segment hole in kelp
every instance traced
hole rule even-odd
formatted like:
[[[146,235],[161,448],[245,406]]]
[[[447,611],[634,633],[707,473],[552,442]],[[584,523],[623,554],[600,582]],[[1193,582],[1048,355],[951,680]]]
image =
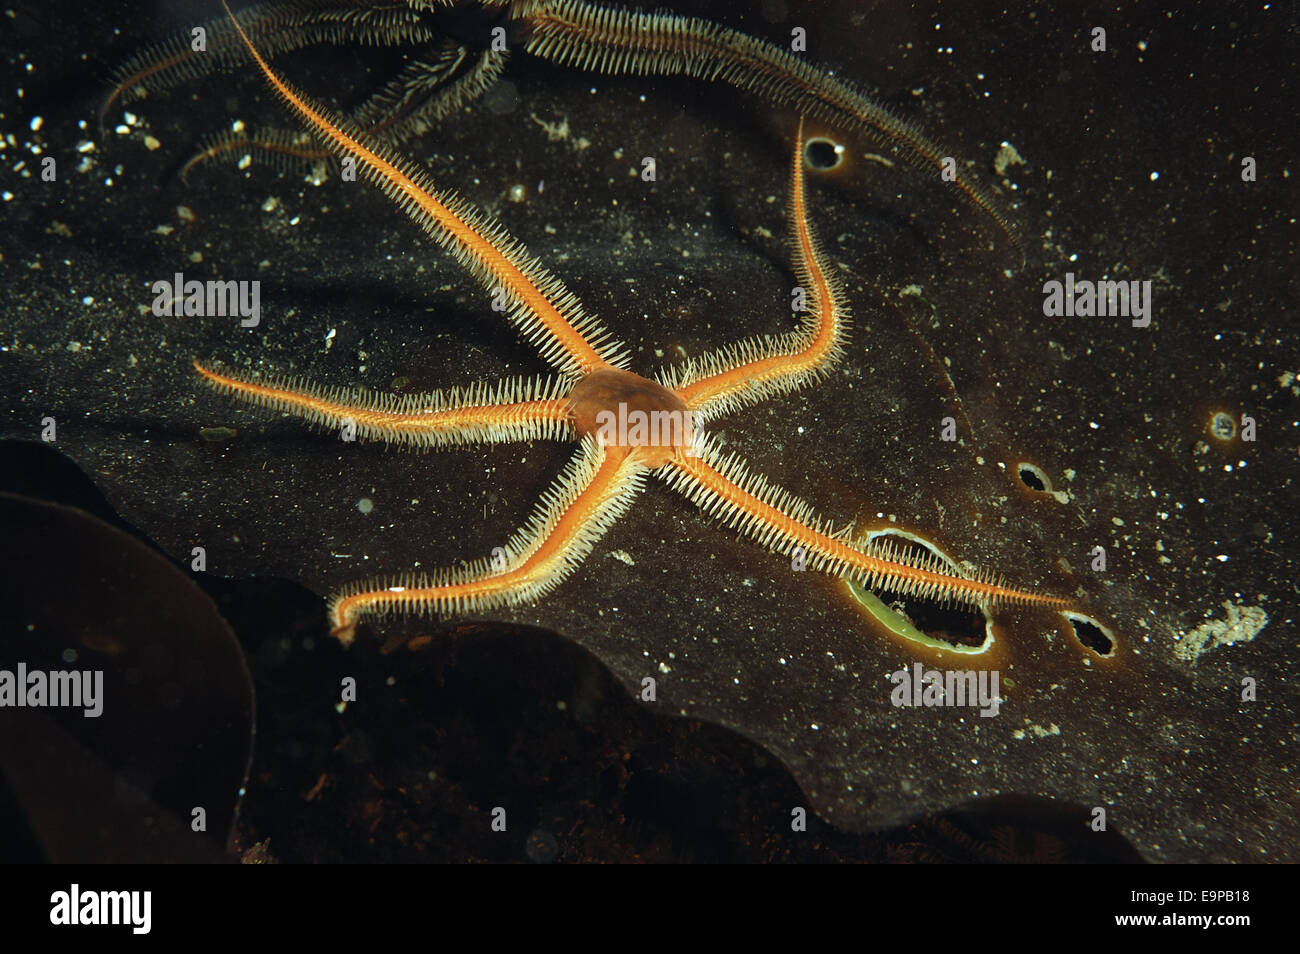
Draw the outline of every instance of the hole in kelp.
[[[1021,461],[1017,466],[1017,471],[1019,478],[1024,485],[1035,492],[1046,493],[1052,493],[1052,483],[1045,471],[1033,464]]]
[[[1072,633],[1078,642],[1092,652],[1102,657],[1110,657],[1114,654],[1116,640],[1113,632],[1099,622],[1089,617],[1073,612],[1062,613],[1071,625]]]
[[[833,170],[839,167],[844,160],[845,150],[844,146],[823,137],[813,137],[806,142],[804,150],[804,162],[810,170],[822,172]]]
[[[1237,427],[1235,419],[1225,412],[1219,411],[1212,415],[1208,427],[1210,435],[1219,441],[1227,441],[1233,439],[1237,433]]]
[[[896,635],[929,649],[969,654],[983,653],[993,642],[991,620],[982,607],[973,607],[944,599],[903,595],[885,588],[869,590],[849,580],[848,585],[855,598],[875,620]],[[955,575],[964,575],[957,563],[921,537],[899,531],[887,531],[868,535],[872,548],[889,547],[897,557],[932,560],[936,558]]]

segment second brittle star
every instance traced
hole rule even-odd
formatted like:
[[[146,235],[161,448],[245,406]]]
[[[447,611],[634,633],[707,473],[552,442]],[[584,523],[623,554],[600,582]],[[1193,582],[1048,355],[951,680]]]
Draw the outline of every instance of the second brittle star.
[[[332,632],[349,644],[362,617],[395,611],[456,615],[537,601],[551,592],[581,563],[604,532],[631,506],[649,474],[660,476],[710,514],[783,555],[799,554],[810,568],[899,593],[982,606],[1022,603],[1061,607],[1065,599],[1009,585],[987,573],[963,574],[939,559],[854,540],[847,527],[836,531],[807,503],[751,471],[737,455],[723,456],[716,441],[695,429],[722,415],[820,381],[841,356],[848,329],[847,304],[807,221],[802,155],[802,125],[796,135],[790,185],[790,220],[795,274],[806,301],[798,328],[784,335],[751,338],[648,379],[630,370],[624,349],[533,256],[468,202],[435,188],[426,175],[299,94],[276,74],[233,17],[255,63],[288,106],[340,157],[352,157],[374,183],[489,290],[508,296],[510,319],[559,375],[550,381],[508,380],[489,386],[403,397],[365,393],[227,371],[195,361],[195,369],[213,386],[241,400],[284,411],[329,428],[353,426],[360,437],[425,446],[547,439],[577,440],[580,448],[559,480],[543,496],[529,524],[495,554],[462,567],[355,583],[335,594],[329,606]]]
[[[789,49],[706,19],[663,12],[646,12],[577,0],[267,0],[241,12],[238,32],[226,17],[142,51],[123,64],[100,111],[101,129],[114,105],[246,62],[253,45],[266,57],[322,43],[416,49],[400,74],[347,115],[347,127],[363,132],[367,140],[394,149],[435,126],[496,85],[514,48],[560,67],[616,76],[679,76],[724,84],[820,123],[836,137],[835,149],[846,149],[839,139],[856,145],[859,154],[890,165],[896,161],[939,176],[961,200],[985,215],[1009,241],[1023,261],[1025,253],[1016,225],[971,168],[913,124],[897,116],[846,79],[805,59],[806,28],[794,26]],[[309,164],[337,153],[333,147],[321,148],[309,134],[276,129],[252,132],[241,125],[212,137],[182,168],[182,177],[197,165],[221,155],[267,158],[279,165]],[[867,143],[886,154],[863,153]]]

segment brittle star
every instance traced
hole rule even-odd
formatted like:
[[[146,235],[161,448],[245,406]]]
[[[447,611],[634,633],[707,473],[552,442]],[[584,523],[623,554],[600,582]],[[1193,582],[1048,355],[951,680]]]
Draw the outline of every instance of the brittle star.
[[[333,635],[350,644],[362,616],[394,611],[457,615],[531,602],[546,596],[580,564],[600,537],[634,501],[649,473],[661,477],[709,513],[780,554],[800,559],[807,567],[899,593],[982,606],[1023,603],[1059,607],[1065,600],[1012,586],[988,574],[965,574],[934,556],[917,556],[883,545],[857,542],[848,527],[836,531],[805,502],[766,480],[693,428],[727,413],[822,380],[842,355],[849,324],[847,303],[808,222],[802,159],[802,123],[796,133],[790,185],[790,219],[795,273],[806,300],[798,329],[781,336],[748,339],[647,379],[628,369],[625,351],[567,289],[516,241],[462,198],[437,190],[426,175],[295,91],[271,67],[231,15],[258,68],[290,108],[341,157],[351,157],[392,200],[487,288],[510,299],[509,317],[559,375],[551,381],[506,380],[487,386],[414,396],[372,394],[220,370],[195,360],[195,369],[213,386],[241,400],[277,409],[330,428],[353,427],[359,436],[428,447],[487,442],[570,439],[581,445],[565,472],[542,498],[531,521],[498,554],[463,567],[352,584],[332,596],[329,613]],[[684,423],[676,427],[646,426],[665,417]]]
[[[349,114],[347,125],[392,149],[431,128],[494,85],[504,71],[512,46],[558,65],[613,75],[684,76],[727,84],[824,123],[843,136],[869,139],[906,164],[935,170],[1007,236],[1023,261],[1024,252],[1014,225],[999,208],[991,193],[945,149],[841,78],[776,45],[701,18],[635,11],[574,0],[389,0],[274,0],[244,10],[238,34],[222,19],[206,22],[201,51],[189,35],[166,41],[134,56],[117,71],[114,86],[100,109],[100,126],[114,104],[237,64],[245,57],[249,38],[268,56],[320,43],[390,46],[416,45],[422,51],[396,77]],[[241,127],[212,137],[182,168],[182,177],[197,164],[227,152],[309,161],[332,155],[294,133],[276,129],[250,133]]]

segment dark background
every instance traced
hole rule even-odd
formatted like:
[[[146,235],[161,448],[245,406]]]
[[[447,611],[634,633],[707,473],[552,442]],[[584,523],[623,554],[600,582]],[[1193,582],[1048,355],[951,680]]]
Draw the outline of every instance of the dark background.
[[[838,520],[900,524],[1019,584],[1054,587],[1118,635],[1117,658],[1094,661],[1061,619],[1013,612],[1000,621],[999,663],[1018,685],[994,727],[926,711],[909,721],[889,707],[883,679],[913,656],[871,629],[833,581],[803,579],[657,485],[546,604],[481,620],[383,624],[345,653],[324,632],[322,596],[352,578],[479,557],[521,523],[571,452],[560,446],[477,448],[427,454],[353,446],[207,393],[189,370],[194,355],[346,385],[422,390],[545,370],[465,278],[372,190],[216,163],[176,177],[200,140],[232,122],[290,124],[251,72],[199,81],[127,106],[140,120],[126,136],[96,130],[96,112],[124,58],[220,10],[192,3],[16,4],[4,24],[0,434],[37,442],[43,416],[59,421],[55,449],[5,445],[4,488],[96,511],[187,570],[192,546],[206,547],[209,572],[196,580],[233,628],[257,690],[257,741],[233,849],[279,860],[958,860],[1296,860],[1294,483],[1297,468],[1294,103],[1297,4],[1071,7],[1042,4],[803,4],[682,8],[777,41],[806,25],[811,59],[852,78],[994,182],[1025,240],[1025,266],[992,227],[925,174],[866,163],[840,181],[813,182],[813,220],[846,284],[856,321],[849,357],[828,383],[716,426],[753,465]],[[638,372],[789,324],[784,208],[789,117],[725,86],[572,73],[517,55],[500,91],[407,147],[437,179],[493,212],[632,348]],[[251,334],[221,320],[155,319],[149,285],[178,271],[194,278],[261,278],[263,324]],[[1154,281],[1152,328],[1115,320],[1043,318],[1042,282],[1078,276]],[[385,54],[324,47],[278,58],[276,68],[312,95],[346,108],[394,71]],[[4,583],[95,618],[96,607],[53,539],[12,561],[29,572]],[[1223,602],[1268,612],[1259,637],[1185,664],[1173,651],[1181,635],[1225,614]],[[49,845],[11,775],[5,816],[24,834],[18,857],[50,856]],[[1207,425],[1216,410],[1257,420],[1255,444],[1214,440]],[[1017,483],[1017,462],[1037,464],[1070,496],[1062,505]],[[959,409],[966,420],[959,449],[933,441],[933,421]],[[998,178],[990,166],[1003,140],[1026,160]],[[1096,839],[1083,824],[1093,806],[1107,806],[1112,831]],[[40,182],[31,145],[60,162],[57,182]],[[648,673],[661,681],[656,707],[628,695]],[[661,174],[651,189],[628,172],[653,154]],[[360,703],[335,710],[343,677],[357,678]],[[810,834],[789,832],[791,806],[812,810]],[[570,138],[552,142],[536,120],[569,120]],[[1110,554],[1106,574],[1091,574],[1086,555],[1099,544]],[[487,830],[492,807],[509,806],[508,833]],[[191,793],[152,793],[184,814]],[[1091,27],[1107,29],[1107,53],[1089,50]],[[1242,678],[1259,683],[1258,702],[1239,702]],[[1256,158],[1258,181],[1241,182],[1243,156]]]

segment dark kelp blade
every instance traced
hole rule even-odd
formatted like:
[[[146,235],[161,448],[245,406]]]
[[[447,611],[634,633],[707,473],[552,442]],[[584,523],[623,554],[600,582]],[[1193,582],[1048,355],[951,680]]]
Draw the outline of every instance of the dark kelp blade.
[[[217,861],[225,857],[250,761],[253,729],[253,689],[242,651],[212,602],[191,580],[147,546],[77,509],[0,492],[0,524],[6,528],[6,543],[0,556],[0,679],[17,680],[23,666],[27,677],[10,688],[34,702],[35,673],[67,672],[82,675],[80,706],[0,706],[0,773],[44,858],[54,862]]]

